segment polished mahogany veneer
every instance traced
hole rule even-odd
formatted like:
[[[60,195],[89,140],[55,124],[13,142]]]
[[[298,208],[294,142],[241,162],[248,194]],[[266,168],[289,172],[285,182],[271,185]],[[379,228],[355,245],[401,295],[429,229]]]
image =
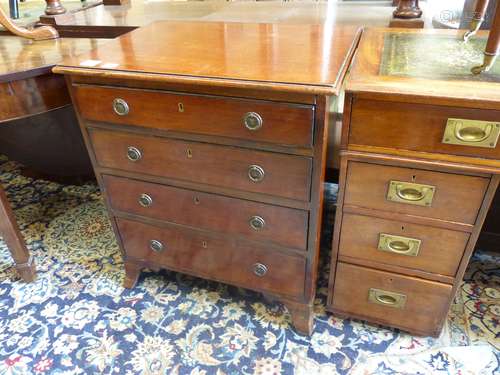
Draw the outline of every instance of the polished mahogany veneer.
[[[134,287],[142,267],[171,269],[256,290],[277,298],[287,305],[296,329],[303,333],[311,333],[318,260],[329,111],[338,93],[360,34],[356,28],[315,25],[303,25],[184,22],[159,22],[125,35],[86,55],[63,62],[54,71],[66,74],[72,97],[79,114],[83,134],[125,259],[125,287]]]
[[[479,78],[448,63],[454,58],[426,54],[425,45],[432,46],[433,52],[441,42],[462,49],[461,34],[455,31],[369,29],[364,32],[346,89],[342,141],[339,198],[334,233],[328,303],[327,309],[333,312],[392,326],[423,335],[439,336],[451,302],[463,276],[499,182],[500,91],[498,87],[500,76],[489,73]]]

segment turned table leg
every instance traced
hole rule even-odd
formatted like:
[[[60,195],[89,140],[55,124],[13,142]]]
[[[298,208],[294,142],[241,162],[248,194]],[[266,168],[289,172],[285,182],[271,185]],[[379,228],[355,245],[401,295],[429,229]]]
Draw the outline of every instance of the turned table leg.
[[[10,251],[15,262],[15,267],[22,278],[27,282],[34,281],[36,274],[36,270],[34,262],[27,249],[16,222],[14,215],[4,192],[2,188],[0,188],[0,232]]]
[[[472,74],[479,74],[484,71],[485,72],[489,71],[492,68],[500,54],[500,3],[498,3],[495,12],[493,21],[484,54],[484,60],[482,65],[472,68]]]
[[[397,6],[393,13],[393,17],[389,24],[390,27],[419,28],[424,28],[424,22],[421,17],[422,15],[422,10],[420,9],[418,0],[399,0],[398,3],[394,2]]]
[[[46,2],[45,14],[51,16],[58,15],[66,13],[66,10],[59,0],[45,0]]]

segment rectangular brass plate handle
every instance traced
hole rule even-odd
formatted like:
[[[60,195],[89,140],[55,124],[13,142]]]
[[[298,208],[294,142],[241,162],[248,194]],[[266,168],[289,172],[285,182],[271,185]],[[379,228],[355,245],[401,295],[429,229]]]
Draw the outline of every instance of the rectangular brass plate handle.
[[[487,148],[495,148],[499,139],[500,131],[500,122],[485,121],[449,118],[446,125],[442,143],[448,144]]]
[[[382,290],[383,289],[369,288],[368,298],[369,302],[384,306],[400,309],[403,309],[406,303],[407,297],[406,295],[398,293]]]
[[[389,187],[387,195],[387,200],[407,204],[431,207],[436,188],[434,186],[397,181],[392,180],[389,184]]]
[[[417,256],[419,252],[421,244],[421,240],[412,238],[381,233],[379,236],[378,249],[379,250],[401,255],[410,256]]]

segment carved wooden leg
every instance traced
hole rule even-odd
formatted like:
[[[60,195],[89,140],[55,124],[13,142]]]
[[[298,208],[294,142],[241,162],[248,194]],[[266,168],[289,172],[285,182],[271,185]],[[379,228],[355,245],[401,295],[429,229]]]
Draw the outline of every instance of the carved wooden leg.
[[[39,40],[54,39],[59,37],[58,32],[54,28],[47,26],[37,28],[30,30],[20,27],[13,23],[7,16],[0,6],[0,25],[4,26],[8,31],[16,35],[26,38],[35,40]]]
[[[13,212],[2,188],[0,188],[0,232],[10,251],[15,262],[17,270],[24,281],[29,282],[33,281],[36,274],[36,270],[34,262],[27,249],[24,241],[17,225]]]
[[[311,335],[313,328],[313,320],[314,316],[313,311],[313,307],[312,303],[310,304],[301,303],[294,301],[281,299],[282,303],[286,306],[291,315],[293,325],[297,332],[309,336]]]
[[[134,262],[128,261],[126,260],[124,264],[125,266],[125,278],[123,284],[124,287],[129,289],[133,288],[136,284],[141,271],[141,266]]]

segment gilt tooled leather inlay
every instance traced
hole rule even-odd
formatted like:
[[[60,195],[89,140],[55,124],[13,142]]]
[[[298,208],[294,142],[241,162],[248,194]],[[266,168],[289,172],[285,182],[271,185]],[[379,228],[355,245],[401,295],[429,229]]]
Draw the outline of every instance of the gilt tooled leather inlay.
[[[500,58],[489,72],[476,76],[471,73],[470,69],[482,63],[486,40],[482,38],[475,38],[466,43],[456,36],[446,35],[415,35],[404,33],[387,33],[384,38],[384,44],[379,75],[409,77],[431,79],[479,81],[500,82]]]

